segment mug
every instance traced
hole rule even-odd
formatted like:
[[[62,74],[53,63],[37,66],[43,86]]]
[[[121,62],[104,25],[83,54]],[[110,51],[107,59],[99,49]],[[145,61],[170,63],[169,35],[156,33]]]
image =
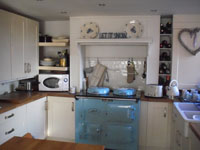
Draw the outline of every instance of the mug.
[[[76,88],[77,87],[74,86],[70,87],[70,92],[71,94],[75,94],[76,92]]]

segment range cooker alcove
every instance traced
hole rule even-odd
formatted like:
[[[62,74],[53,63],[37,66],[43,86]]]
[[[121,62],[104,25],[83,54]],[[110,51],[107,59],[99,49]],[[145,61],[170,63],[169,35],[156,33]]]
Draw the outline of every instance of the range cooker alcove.
[[[90,96],[81,94],[76,96],[76,112],[75,116],[76,132],[75,139],[76,143],[94,144],[99,145],[104,145],[106,149],[125,150],[138,150],[138,135],[139,127],[138,129],[139,117],[140,101],[134,97],[125,97],[121,98],[108,95],[106,96]]]

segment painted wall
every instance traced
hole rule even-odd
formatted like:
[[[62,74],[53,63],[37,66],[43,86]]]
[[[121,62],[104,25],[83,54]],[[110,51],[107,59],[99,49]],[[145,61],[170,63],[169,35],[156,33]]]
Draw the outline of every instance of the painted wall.
[[[134,19],[138,20],[143,24],[144,28],[144,32],[142,36],[143,37],[147,38],[151,38],[153,39],[153,43],[149,46],[149,55],[147,59],[147,81],[145,81],[149,84],[154,83],[155,85],[158,81],[159,56],[159,32],[160,20],[160,16],[99,16],[91,17],[93,16],[90,16],[86,17],[71,17],[70,20],[70,55],[71,53],[70,60],[70,78],[71,76],[70,82],[71,86],[75,86],[79,89],[81,87],[82,79],[82,72],[81,63],[82,59],[81,57],[83,53],[83,52],[79,51],[79,48],[76,41],[80,38],[80,29],[83,24],[91,21],[95,22],[99,25],[100,29],[100,32],[123,32],[127,23]],[[121,50],[121,53],[115,54],[114,57],[121,57],[125,52],[125,50]],[[113,50],[108,50],[107,53],[112,54]],[[133,54],[128,57],[134,57],[134,54],[138,55],[136,54],[138,53],[131,53]],[[134,46],[133,49],[137,49]],[[84,55],[87,57],[85,54]]]
[[[42,33],[44,35],[48,35],[54,37],[61,36],[65,36],[69,37],[70,30],[69,25],[69,20],[65,20],[67,21],[48,21],[40,22],[40,33]],[[40,47],[40,57],[41,59],[45,57],[57,57],[57,52],[63,50],[67,48],[70,48],[68,47]]]
[[[174,15],[173,24],[174,22],[173,29],[173,50],[172,75],[172,79],[174,79],[178,80],[179,84],[179,88],[185,88],[189,89],[191,88],[195,88],[198,83],[200,83],[200,68],[199,70],[200,62],[200,53],[199,53],[195,56],[191,55],[190,53],[185,50],[178,40],[178,34],[182,29],[187,28],[192,28],[199,27],[200,29],[200,15]],[[192,48],[192,42],[193,42],[190,37],[189,34],[186,33],[182,35],[184,42]],[[198,41],[198,46],[196,47],[200,47],[200,34],[199,32]]]
[[[11,81],[13,82],[1,83],[0,86],[0,95],[5,93],[6,92],[10,93],[10,92],[14,91],[17,86],[18,88],[18,81]]]

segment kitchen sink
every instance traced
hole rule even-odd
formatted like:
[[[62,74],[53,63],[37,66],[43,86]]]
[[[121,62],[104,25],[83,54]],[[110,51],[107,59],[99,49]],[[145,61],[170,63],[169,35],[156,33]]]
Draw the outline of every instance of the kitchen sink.
[[[176,119],[179,123],[178,122],[179,130],[185,135],[183,136],[188,137],[189,127],[189,123],[192,122],[196,123],[200,123],[200,103],[188,103],[178,102],[174,102],[174,109],[176,109],[177,110],[173,110],[173,117],[175,121]]]
[[[193,122],[198,121],[196,122],[200,122],[199,115],[200,117],[200,111],[186,111],[184,112],[183,112],[185,116],[187,119],[187,120],[191,120]]]
[[[176,108],[181,115],[184,120],[188,122],[200,122],[200,120],[196,119],[197,118],[192,116],[196,115],[200,115],[199,103],[187,103],[175,102],[174,104]],[[198,116],[197,117],[198,119]]]
[[[194,103],[178,103],[178,106],[181,111],[200,111],[199,107],[198,109],[198,104]]]

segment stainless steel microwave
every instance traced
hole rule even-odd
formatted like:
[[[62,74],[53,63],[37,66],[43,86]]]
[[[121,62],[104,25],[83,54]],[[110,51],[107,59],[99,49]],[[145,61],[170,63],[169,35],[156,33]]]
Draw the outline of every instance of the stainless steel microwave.
[[[67,74],[39,74],[39,91],[69,91],[69,75]]]

